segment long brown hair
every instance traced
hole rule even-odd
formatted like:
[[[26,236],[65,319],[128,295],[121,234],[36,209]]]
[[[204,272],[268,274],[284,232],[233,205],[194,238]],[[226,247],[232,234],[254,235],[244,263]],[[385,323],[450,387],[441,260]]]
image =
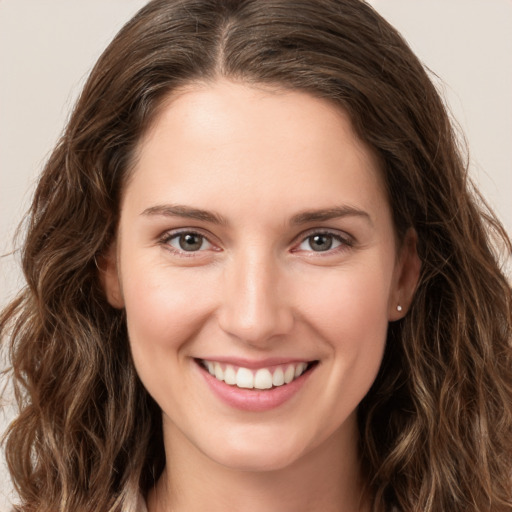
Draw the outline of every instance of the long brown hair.
[[[399,238],[411,226],[418,234],[422,273],[411,310],[403,320],[390,325],[382,370],[359,408],[361,454],[375,510],[478,512],[512,511],[512,406],[511,289],[501,271],[496,247],[512,250],[504,230],[471,185],[443,103],[422,66],[397,32],[361,0],[157,0],[150,2],[120,31],[93,69],[65,131],[41,175],[27,222],[27,233],[22,255],[26,287],[0,316],[0,334],[8,338],[11,368],[20,413],[7,432],[6,456],[20,499],[19,511],[131,511],[138,492],[144,493],[155,483],[165,463],[159,410],[138,379],[130,356],[124,314],[108,305],[98,279],[98,264],[115,236],[119,212],[119,199],[140,140],[166,96],[181,85],[224,77],[246,83],[266,84],[305,91],[331,101],[350,114],[355,130],[380,158]]]

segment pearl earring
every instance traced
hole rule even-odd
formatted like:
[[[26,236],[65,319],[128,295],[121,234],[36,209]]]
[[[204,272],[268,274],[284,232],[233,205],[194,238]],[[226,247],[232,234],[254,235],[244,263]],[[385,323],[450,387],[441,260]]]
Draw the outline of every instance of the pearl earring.
[[[398,307],[396,308],[398,312],[401,312],[402,311],[402,307],[400,304],[396,306]]]

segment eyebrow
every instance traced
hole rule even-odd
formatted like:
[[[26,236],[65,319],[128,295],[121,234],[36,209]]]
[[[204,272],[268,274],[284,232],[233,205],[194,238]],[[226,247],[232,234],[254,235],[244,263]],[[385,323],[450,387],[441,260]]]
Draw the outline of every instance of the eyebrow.
[[[146,209],[140,214],[146,216],[154,216],[177,217],[209,222],[213,224],[222,225],[228,225],[227,219],[217,213],[206,210],[191,207],[183,205],[157,205]],[[363,210],[349,206],[336,207],[323,209],[306,210],[298,213],[293,216],[290,221],[290,225],[300,225],[315,222],[321,222],[351,216],[360,217],[366,220],[369,224],[373,226],[372,220],[369,214]]]
[[[295,225],[299,225],[314,222],[321,222],[346,217],[360,217],[366,220],[369,224],[373,226],[373,222],[369,214],[363,210],[358,209],[350,206],[341,206],[332,208],[302,211],[295,215],[291,219],[290,224]]]
[[[140,214],[146,216],[153,216],[178,217],[208,222],[221,225],[227,225],[228,223],[226,219],[220,215],[209,211],[182,205],[157,205],[146,209]]]

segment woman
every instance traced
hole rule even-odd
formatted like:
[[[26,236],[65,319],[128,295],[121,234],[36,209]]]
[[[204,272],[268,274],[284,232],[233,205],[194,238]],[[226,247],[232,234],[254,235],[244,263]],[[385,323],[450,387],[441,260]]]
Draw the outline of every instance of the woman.
[[[19,510],[165,510],[305,510],[502,511],[511,509],[512,433],[511,313],[510,288],[500,269],[495,247],[511,248],[505,232],[470,186],[445,109],[424,70],[397,32],[361,1],[156,1],[150,2],[115,38],[92,72],[63,137],[47,163],[34,197],[23,258],[27,288],[1,315],[2,333],[9,328],[12,370],[21,412],[7,434],[6,455],[21,501]]]

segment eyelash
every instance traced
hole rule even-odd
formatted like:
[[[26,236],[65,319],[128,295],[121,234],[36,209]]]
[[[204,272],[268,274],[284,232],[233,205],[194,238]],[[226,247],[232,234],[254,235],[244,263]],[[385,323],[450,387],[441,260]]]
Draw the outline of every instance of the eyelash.
[[[339,242],[339,245],[333,248],[330,247],[323,251],[303,250],[320,257],[336,254],[347,250],[355,245],[353,241],[348,235],[343,236],[338,233],[327,230],[313,230],[302,234],[298,238],[299,242],[295,244],[291,252],[302,252],[298,247],[304,243],[316,236],[321,236],[330,237],[332,241]],[[204,252],[204,250],[187,251],[173,247],[170,243],[173,240],[179,239],[180,236],[189,235],[200,237],[202,241],[201,245],[208,243],[214,250],[219,251],[207,236],[198,231],[191,229],[186,229],[175,232],[167,232],[160,238],[159,243],[175,255],[179,257],[198,257],[198,253]]]
[[[316,251],[310,250],[304,252],[309,252],[317,257],[327,256],[339,253],[347,250],[354,245],[353,239],[347,235],[341,235],[340,233],[327,230],[313,230],[306,233],[301,234],[299,243],[295,244],[295,248],[291,252],[300,252],[299,246],[316,236],[330,237],[332,241],[340,242],[338,246],[334,248],[329,247],[329,248],[323,251]]]
[[[159,243],[172,253],[180,257],[197,257],[198,253],[205,252],[201,250],[195,251],[191,251],[181,250],[174,247],[169,243],[175,239],[179,239],[180,236],[187,235],[191,235],[202,238],[202,243],[206,242],[213,247],[215,247],[205,234],[203,234],[198,231],[191,229],[185,229],[179,231],[167,232],[163,235],[159,241]]]

